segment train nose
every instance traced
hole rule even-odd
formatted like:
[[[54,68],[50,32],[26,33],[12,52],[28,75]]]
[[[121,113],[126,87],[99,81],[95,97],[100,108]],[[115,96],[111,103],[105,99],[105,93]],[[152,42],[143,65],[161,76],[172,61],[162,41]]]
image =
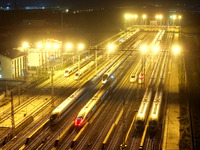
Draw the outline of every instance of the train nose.
[[[79,118],[75,119],[75,126],[77,126],[77,127],[82,125],[83,121],[83,118]]]

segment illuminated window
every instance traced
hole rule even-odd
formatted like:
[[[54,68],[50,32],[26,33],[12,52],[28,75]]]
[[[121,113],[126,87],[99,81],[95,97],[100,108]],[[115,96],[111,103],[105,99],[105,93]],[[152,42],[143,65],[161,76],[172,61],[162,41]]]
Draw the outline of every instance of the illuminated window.
[[[12,69],[13,72],[15,70],[13,66]]]
[[[2,75],[0,73],[0,78],[2,78]]]

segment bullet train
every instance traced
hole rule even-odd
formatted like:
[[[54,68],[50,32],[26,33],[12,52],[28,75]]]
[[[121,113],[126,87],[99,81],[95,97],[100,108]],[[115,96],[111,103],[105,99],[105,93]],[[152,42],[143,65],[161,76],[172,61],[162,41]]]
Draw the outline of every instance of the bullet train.
[[[78,69],[78,62],[76,63],[75,64],[71,66],[66,69],[65,68],[64,76],[67,77],[71,75],[74,71]],[[84,59],[86,58],[82,59],[81,58],[80,64],[83,65],[86,63],[87,63],[88,59]]]
[[[159,85],[156,92],[152,106],[149,116],[149,126],[150,132],[155,132],[158,127],[159,123],[161,107],[163,94],[163,90],[166,76],[166,70],[168,63],[168,61],[165,56],[164,61],[164,63],[163,63],[160,76]]]
[[[137,130],[139,130],[143,129],[143,128],[145,125],[149,111],[151,98],[152,94],[151,90],[150,92],[145,92],[145,96],[143,98],[141,103],[136,117],[136,121],[135,126]]]
[[[65,68],[64,75],[66,77],[67,77],[71,75],[72,73],[78,69],[78,62],[75,63],[75,64],[71,66],[66,69]],[[90,58],[84,58],[80,60],[80,64],[83,66],[88,62],[94,58],[94,56],[92,55],[90,56],[88,57]],[[100,53],[99,51],[98,53]]]
[[[83,75],[89,71],[87,70],[90,70],[93,66],[95,63],[95,61],[92,61],[90,62],[85,66],[75,73],[75,80],[77,80],[81,78],[82,76]],[[100,61],[102,58],[102,56],[99,56],[97,59],[97,61]]]
[[[141,69],[142,64],[141,66],[141,60],[139,60],[136,66],[132,72],[130,76],[130,82],[132,83],[137,81],[138,80],[138,76]]]
[[[136,116],[135,125],[136,130],[139,131],[143,129],[146,123],[148,116],[150,108],[151,99],[152,95],[156,80],[159,70],[160,62],[161,64],[161,57],[158,57],[158,58],[155,65],[154,66],[148,86],[146,89],[145,93],[139,108],[138,112]]]
[[[50,116],[50,124],[53,125],[54,125],[61,120],[70,109],[70,106],[86,91],[86,89],[87,88],[83,87],[77,90],[69,97],[65,100],[57,107],[53,110]]]
[[[74,122],[74,124],[76,127],[80,127],[84,125],[87,121],[93,114],[97,109],[100,104],[100,103],[98,102],[103,100],[107,97],[108,93],[108,90],[104,90],[106,89],[102,90],[99,90],[89,101],[81,110],[77,116]]]

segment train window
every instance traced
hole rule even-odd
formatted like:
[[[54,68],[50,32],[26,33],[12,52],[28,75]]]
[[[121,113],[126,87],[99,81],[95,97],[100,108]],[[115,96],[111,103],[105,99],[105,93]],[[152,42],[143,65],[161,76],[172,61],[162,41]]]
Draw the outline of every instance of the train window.
[[[103,81],[105,81],[108,77],[108,75],[106,73],[103,77]]]
[[[53,114],[52,116],[51,114],[50,121],[56,120],[54,119],[57,118],[58,114]]]

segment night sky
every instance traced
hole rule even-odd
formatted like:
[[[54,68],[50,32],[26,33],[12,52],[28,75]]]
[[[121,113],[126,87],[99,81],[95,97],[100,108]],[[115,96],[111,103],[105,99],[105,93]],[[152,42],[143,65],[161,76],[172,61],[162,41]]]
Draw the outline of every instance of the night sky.
[[[70,8],[77,7],[93,7],[120,6],[127,6],[134,5],[139,3],[143,3],[150,4],[150,3],[155,4],[155,3],[162,4],[170,4],[168,3],[176,4],[180,3],[181,4],[185,3],[191,5],[198,5],[200,4],[200,0],[0,0],[0,6],[3,7],[9,6],[13,8],[14,8],[16,1],[16,7],[20,8],[28,6],[48,7],[60,7],[62,4],[62,7],[66,7]]]

